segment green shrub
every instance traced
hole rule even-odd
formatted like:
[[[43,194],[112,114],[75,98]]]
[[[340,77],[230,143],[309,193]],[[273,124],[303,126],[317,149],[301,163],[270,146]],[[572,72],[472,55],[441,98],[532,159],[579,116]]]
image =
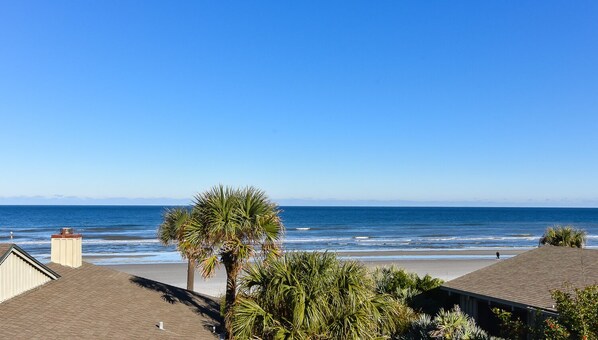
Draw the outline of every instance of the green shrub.
[[[546,328],[557,328],[571,334],[572,338],[583,339],[598,339],[598,285],[591,285],[582,289],[578,288],[572,289],[568,288],[551,292],[556,304],[556,308],[559,314],[556,320],[551,320],[547,324]]]
[[[447,310],[441,309],[434,318],[424,314],[414,321],[408,331],[397,339],[404,340],[432,340],[436,339],[465,340],[481,340],[498,339],[490,336],[484,331],[476,325],[475,321],[469,316],[461,311],[456,304],[452,310]]]
[[[527,339],[528,329],[527,324],[526,326],[520,318],[514,318],[511,312],[506,311],[499,308],[492,308],[492,311],[499,321],[500,327],[500,335],[503,337],[514,340],[522,340]]]
[[[398,300],[387,294],[377,292],[375,282],[367,268],[361,263],[349,261],[342,262],[332,253],[289,253],[280,259],[257,263],[248,268],[242,282],[237,304],[233,308],[232,319],[233,333],[237,339],[383,339],[402,332],[407,328],[414,316],[413,311]]]
[[[388,294],[399,300],[404,302],[412,308],[427,313],[436,313],[443,304],[443,298],[444,294],[440,292],[438,288],[443,282],[441,279],[434,278],[429,275],[421,277],[414,273],[410,273],[401,268],[395,266],[375,268],[373,275],[376,285],[376,291],[381,294]]]
[[[537,314],[538,319],[535,325],[530,327],[524,324],[518,319],[513,318],[511,313],[495,308],[493,311],[500,321],[501,330],[505,333],[500,335],[513,339],[527,339],[528,334],[533,339],[549,340],[572,339],[594,340],[598,339],[598,285],[592,285],[582,289],[578,288],[574,289],[568,288],[561,290],[556,290],[551,292],[558,313],[558,317],[543,317],[539,310]]]

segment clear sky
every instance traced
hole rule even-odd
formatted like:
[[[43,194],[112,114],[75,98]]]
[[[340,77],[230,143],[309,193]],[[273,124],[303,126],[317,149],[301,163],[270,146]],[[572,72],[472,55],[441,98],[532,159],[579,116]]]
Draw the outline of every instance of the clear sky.
[[[256,185],[283,204],[550,205],[598,206],[598,1],[106,1],[2,1],[0,9],[0,203],[125,202],[162,203],[187,201],[192,195],[215,184]]]

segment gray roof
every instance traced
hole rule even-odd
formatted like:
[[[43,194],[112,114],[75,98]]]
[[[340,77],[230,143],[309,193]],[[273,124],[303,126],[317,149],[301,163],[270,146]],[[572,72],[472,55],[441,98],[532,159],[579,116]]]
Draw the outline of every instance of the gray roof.
[[[14,245],[15,244],[9,243],[0,243],[0,263],[1,263],[3,259],[7,256],[9,251],[11,250]]]
[[[479,297],[523,307],[527,306],[549,310],[554,310],[553,306],[554,302],[550,294],[551,290],[564,289],[564,284],[568,284],[574,287],[584,287],[594,284],[598,284],[598,250],[548,246],[544,246],[505,260],[501,260],[496,263],[443,284],[442,289]]]
[[[216,337],[211,333],[212,325],[220,326],[219,305],[213,299],[187,290],[84,262],[80,268],[70,268],[52,263],[47,266],[60,274],[60,278],[8,300],[0,304],[0,318],[2,325],[0,332],[4,338],[11,339],[105,339],[109,338],[130,339],[179,339],[183,338],[198,339],[208,339]],[[162,320],[165,330],[160,330],[157,325]]]

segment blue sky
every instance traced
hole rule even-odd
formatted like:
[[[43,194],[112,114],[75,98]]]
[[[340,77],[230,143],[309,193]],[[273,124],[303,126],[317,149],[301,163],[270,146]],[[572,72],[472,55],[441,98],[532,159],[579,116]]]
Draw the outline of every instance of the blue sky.
[[[476,205],[598,206],[598,1],[460,1],[262,2],[138,1],[4,1],[0,8],[0,203],[153,203],[186,202],[192,195],[215,184],[256,185],[283,204]]]

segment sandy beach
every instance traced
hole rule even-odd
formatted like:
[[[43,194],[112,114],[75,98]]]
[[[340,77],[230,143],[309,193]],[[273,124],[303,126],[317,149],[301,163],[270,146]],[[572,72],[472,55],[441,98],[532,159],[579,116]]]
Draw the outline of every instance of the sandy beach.
[[[474,250],[450,251],[395,251],[381,252],[337,253],[341,257],[347,259],[355,259],[363,262],[370,267],[395,265],[420,275],[429,274],[447,281],[501,261],[494,258],[496,250]],[[120,271],[184,288],[186,287],[186,271],[187,265],[183,262],[173,264],[148,264],[114,265],[106,266]],[[194,291],[216,297],[224,294],[226,274],[222,267],[216,271],[215,276],[206,280],[201,277],[200,273],[196,269]],[[501,256],[512,256],[523,252],[526,250],[500,250]],[[420,256],[416,259],[396,259],[386,260],[385,257],[400,257],[402,256],[412,257]],[[466,257],[475,257],[472,260]]]

